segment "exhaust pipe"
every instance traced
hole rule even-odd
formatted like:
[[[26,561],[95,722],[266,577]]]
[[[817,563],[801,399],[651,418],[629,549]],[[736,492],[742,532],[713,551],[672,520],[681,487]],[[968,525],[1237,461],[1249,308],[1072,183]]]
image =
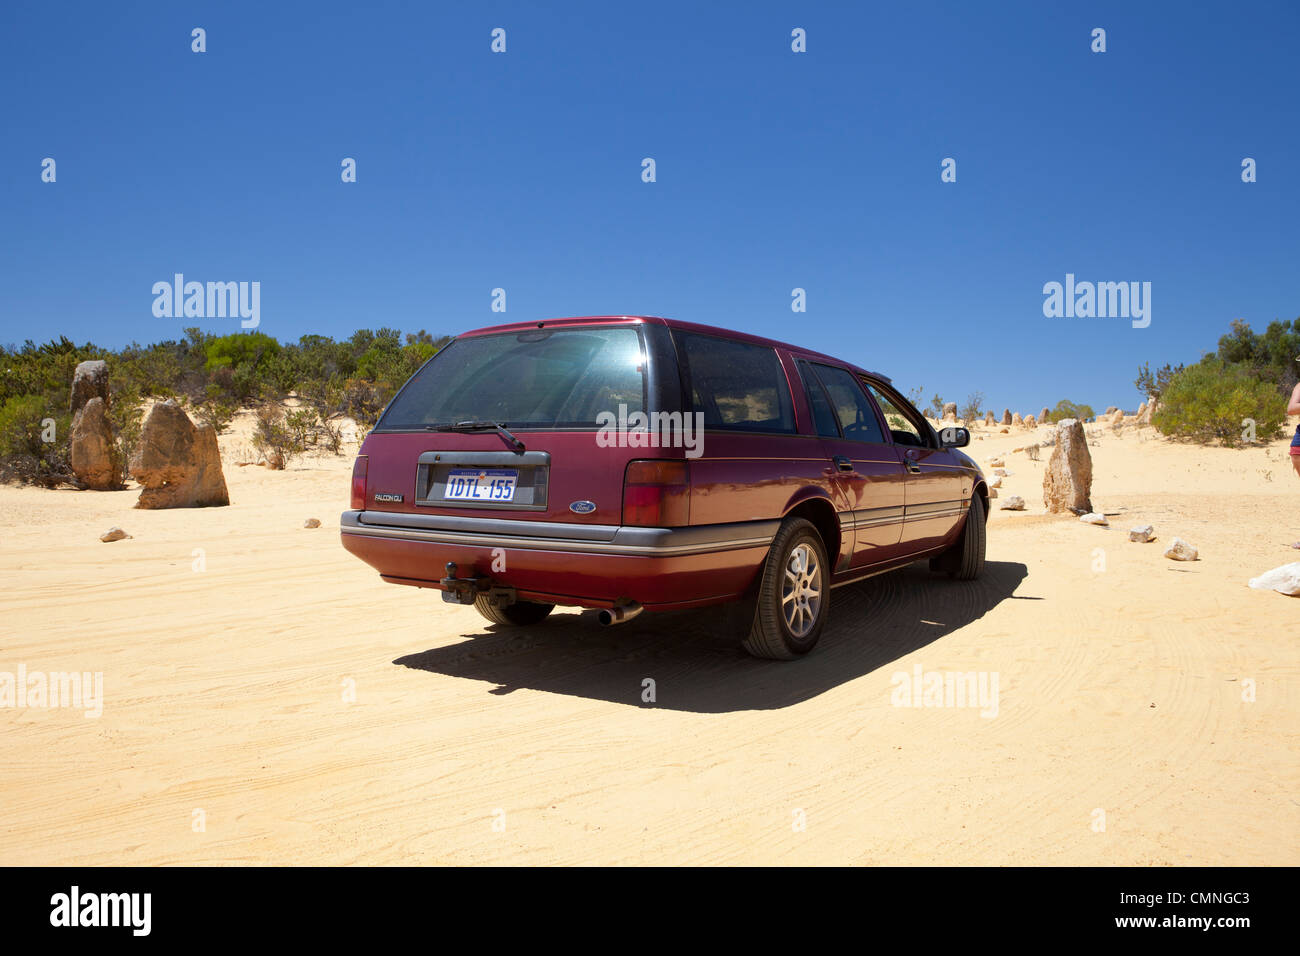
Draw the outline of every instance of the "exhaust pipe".
[[[605,627],[627,622],[638,616],[643,610],[643,606],[639,602],[631,601],[616,605],[611,608],[600,610],[598,616],[599,623]]]

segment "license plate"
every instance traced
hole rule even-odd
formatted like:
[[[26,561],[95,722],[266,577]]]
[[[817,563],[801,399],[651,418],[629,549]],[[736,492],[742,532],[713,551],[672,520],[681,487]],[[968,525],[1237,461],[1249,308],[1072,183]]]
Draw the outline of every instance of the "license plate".
[[[467,469],[463,470],[452,470],[448,473],[445,485],[444,500],[482,501],[488,503],[510,502],[515,492],[518,474],[516,470],[500,469]]]

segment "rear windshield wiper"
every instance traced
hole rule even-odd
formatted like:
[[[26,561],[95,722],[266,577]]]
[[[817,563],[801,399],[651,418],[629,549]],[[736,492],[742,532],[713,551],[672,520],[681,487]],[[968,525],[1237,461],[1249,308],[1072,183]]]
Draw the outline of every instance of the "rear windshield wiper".
[[[509,431],[501,423],[476,421],[464,421],[452,424],[441,424],[425,426],[426,430],[445,432],[471,432],[495,430],[505,443],[514,450],[521,453],[526,450],[524,443]]]

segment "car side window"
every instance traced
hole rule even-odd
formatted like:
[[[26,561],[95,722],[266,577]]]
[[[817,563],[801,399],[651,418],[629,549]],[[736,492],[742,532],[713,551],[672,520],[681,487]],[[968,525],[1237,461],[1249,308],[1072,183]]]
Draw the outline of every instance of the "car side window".
[[[916,420],[921,416],[913,409],[904,410],[888,393],[884,392],[869,381],[865,381],[866,386],[879,405],[890,430],[891,436],[896,444],[918,447],[930,447],[930,442],[926,433],[922,431]]]
[[[886,440],[869,398],[854,376],[844,369],[818,364],[814,368],[824,386],[832,408],[839,422],[844,438],[851,441],[882,443]]]
[[[792,399],[783,366],[774,348],[701,334],[677,332],[675,336],[689,382],[694,411],[703,413],[705,427],[746,431],[795,433],[795,424]]]
[[[823,386],[809,362],[800,360],[798,365],[813,416],[818,436],[839,439],[841,434],[837,419]]]

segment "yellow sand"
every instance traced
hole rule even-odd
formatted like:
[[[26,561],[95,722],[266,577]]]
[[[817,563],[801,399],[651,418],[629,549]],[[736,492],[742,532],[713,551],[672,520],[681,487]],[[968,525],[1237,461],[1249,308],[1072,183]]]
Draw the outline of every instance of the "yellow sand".
[[[1300,864],[1297,745],[1296,599],[1247,588],[1247,578],[1300,557],[1300,485],[1281,442],[1240,451],[1175,446],[1135,427],[1096,426],[1094,504],[1111,517],[1109,530],[1042,513],[1042,461],[1011,452],[1034,433],[976,428],[975,458],[1004,453],[1010,471],[1000,495],[1023,494],[1028,512],[992,511],[985,579],[964,585],[915,568],[832,592],[832,621],[813,656],[792,664],[750,660],[712,614],[650,616],[607,630],[573,610],[523,632],[491,631],[473,610],[444,604],[434,592],[387,585],[339,546],[336,515],[346,507],[351,456],[306,458],[282,473],[233,463],[248,440],[248,415],[223,440],[230,508],[136,512],[135,495],[0,487],[0,669],[102,671],[106,703],[98,720],[69,709],[0,709],[0,864],[455,863]],[[891,707],[892,674],[922,670],[997,673],[998,716],[972,709]],[[1180,565],[1161,556],[1175,534],[1201,548],[1202,561]],[[1127,528],[1150,522],[1159,542],[1130,544]],[[134,538],[106,545],[97,537],[116,524]],[[655,681],[656,703],[642,702],[644,680]]]

